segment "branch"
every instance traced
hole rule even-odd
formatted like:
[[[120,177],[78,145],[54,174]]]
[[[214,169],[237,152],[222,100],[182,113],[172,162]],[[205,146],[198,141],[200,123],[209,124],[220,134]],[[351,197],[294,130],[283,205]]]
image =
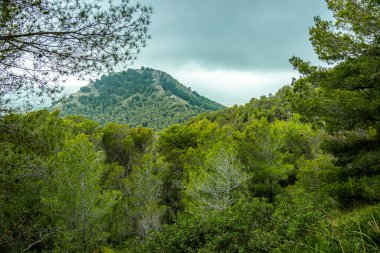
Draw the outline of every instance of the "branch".
[[[6,40],[4,41],[10,40],[14,38],[27,37],[39,36],[50,35],[64,35],[71,34],[75,34],[79,31],[75,31],[57,32],[51,32],[41,31],[43,32],[38,32],[21,34],[17,34],[11,35],[13,34],[8,35],[4,35],[0,36],[0,40]]]

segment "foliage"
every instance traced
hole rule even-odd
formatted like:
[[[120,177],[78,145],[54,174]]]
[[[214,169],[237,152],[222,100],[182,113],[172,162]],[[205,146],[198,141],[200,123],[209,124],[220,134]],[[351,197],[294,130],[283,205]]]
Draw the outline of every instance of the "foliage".
[[[336,16],[336,23],[322,21],[317,17],[315,26],[311,30],[312,42],[321,59],[336,63],[328,68],[312,66],[298,58],[291,59],[302,75],[292,86],[285,87],[274,95],[253,99],[245,105],[202,114],[180,124],[175,124],[157,132],[150,128],[109,122],[103,126],[83,116],[58,117],[59,112],[37,111],[22,115],[12,114],[0,118],[0,251],[5,252],[113,252],[117,250],[124,252],[379,252],[379,227],[380,179],[379,175],[378,54],[378,1],[332,0],[327,3]],[[183,87],[162,72],[142,69],[107,75],[79,92],[80,96],[71,105],[89,103],[100,97],[104,108],[116,102],[114,92],[130,94],[124,101],[140,103],[144,96],[169,95],[168,99],[188,98],[185,104],[189,109],[203,99],[191,97],[191,90]],[[161,85],[155,84],[151,80],[163,81]],[[211,105],[204,101],[204,108]],[[141,86],[133,84],[137,79]],[[109,78],[114,85],[107,84]]]
[[[275,230],[281,241],[278,245],[277,252],[293,252],[292,250],[304,249],[304,244],[320,233],[321,223],[322,225],[326,218],[325,214],[331,210],[332,205],[329,197],[319,192],[310,192],[298,187],[293,186],[285,190],[287,191],[276,199],[276,209],[273,218],[276,225]]]
[[[126,181],[126,186],[128,190],[127,199],[128,211],[134,224],[136,232],[140,237],[145,237],[152,231],[157,231],[161,229],[165,213],[168,210],[161,199],[163,188],[162,175],[161,175],[165,168],[159,167],[157,166],[166,166],[163,164],[150,162],[149,162],[141,167],[134,167],[131,175]],[[150,160],[148,157],[144,159]]]
[[[294,87],[288,93],[293,109],[302,115],[303,119],[327,130],[332,136],[325,141],[324,149],[336,156],[335,165],[340,168],[332,172],[330,178],[336,184],[327,189],[340,203],[343,208],[352,207],[352,202],[359,204],[376,204],[379,200],[378,195],[371,193],[377,191],[375,182],[379,182],[379,171],[378,164],[380,136],[379,110],[380,100],[379,80],[380,74],[380,42],[379,38],[380,20],[380,3],[374,0],[364,1],[351,0],[335,1],[327,1],[329,9],[333,12],[336,21],[326,21],[316,18],[314,26],[310,29],[311,41],[319,58],[329,63],[335,63],[331,68],[313,66],[295,57],[291,59],[293,66],[300,71],[303,77],[296,81]]]
[[[64,123],[66,129],[70,130],[73,134],[77,134],[82,133],[88,135],[96,134],[95,133],[99,126],[100,125],[96,122],[87,118],[77,115],[67,115],[63,120],[63,125]]]
[[[99,183],[103,168],[100,163],[93,146],[87,139],[85,135],[81,134],[72,139],[65,142],[61,152],[54,156],[49,161],[46,181],[41,194],[44,214],[49,218],[56,231],[54,234],[53,243],[56,250],[65,250],[86,252],[96,248],[102,242],[108,237],[103,228],[101,221],[106,214],[110,212],[113,206],[121,196],[119,192],[102,192]]]
[[[0,251],[6,251],[10,249],[19,252],[49,236],[52,232],[48,226],[44,226],[44,224],[40,217],[40,209],[41,203],[40,198],[41,184],[45,175],[45,165],[51,155],[59,151],[63,144],[65,135],[61,119],[57,117],[58,112],[50,113],[46,110],[33,112],[25,116],[10,114],[0,120],[0,144],[1,148],[0,155],[0,230],[1,237],[0,244]]]
[[[255,199],[248,203],[238,203],[223,211],[214,211],[203,214],[188,217],[188,216],[180,217],[176,224],[165,226],[162,232],[157,232],[150,235],[143,243],[138,242],[126,252],[269,252],[271,248],[275,246],[275,236],[271,236],[270,230],[273,225],[271,220],[272,206],[257,199]]]
[[[236,152],[231,148],[224,147],[217,144],[208,152],[204,168],[197,174],[189,173],[189,182],[186,187],[185,194],[190,198],[187,208],[188,211],[200,209],[204,211],[204,209],[208,209],[223,210],[237,202],[239,195],[242,195],[241,190],[245,185],[248,177],[242,170],[241,166],[238,161],[236,156]],[[193,204],[195,207],[191,208]]]
[[[126,169],[126,175],[129,175],[134,164],[138,164],[141,159],[143,154],[147,152],[149,147],[152,143],[154,138],[152,129],[140,127],[136,128],[131,128],[127,125],[115,124],[116,123],[111,123],[102,128],[102,138],[101,142],[103,147],[106,154],[106,158],[108,163],[112,163],[116,162],[122,166]]]
[[[308,243],[299,248],[298,252],[379,252],[379,244],[380,232],[379,228],[380,222],[380,214],[379,205],[376,205],[356,210],[352,212],[340,215],[329,220],[329,223],[324,225],[316,235],[314,239],[309,241]]]
[[[253,98],[248,103],[243,106],[239,106],[235,105],[229,108],[222,110],[214,112],[200,115],[203,118],[205,118],[213,122],[217,122],[221,124],[229,124],[233,123],[233,126],[241,130],[251,121],[255,119],[259,120],[264,117],[268,122],[272,122],[276,119],[282,120],[286,120],[292,117],[293,112],[291,107],[291,103],[287,99],[287,94],[290,89],[290,86],[284,86],[274,95],[265,96],[261,96],[259,99]]]

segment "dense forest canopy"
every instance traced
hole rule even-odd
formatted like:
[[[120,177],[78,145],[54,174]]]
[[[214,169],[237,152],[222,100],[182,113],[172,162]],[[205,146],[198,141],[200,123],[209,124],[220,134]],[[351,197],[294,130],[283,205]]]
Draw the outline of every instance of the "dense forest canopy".
[[[0,121],[0,252],[274,252],[380,252],[380,245],[380,134],[380,79],[380,35],[380,2],[376,0],[328,0],[328,6],[335,16],[335,21],[326,21],[316,18],[314,26],[310,29],[311,41],[320,59],[330,63],[329,67],[314,66],[294,56],[290,61],[302,74],[293,84],[282,88],[274,95],[253,99],[244,106],[235,106],[212,112],[205,112],[182,123],[169,126],[159,131],[144,127],[110,122],[104,125],[83,116],[75,115],[59,116],[59,111],[40,110],[24,114],[7,114]],[[91,87],[83,88],[82,93],[91,92]],[[151,86],[143,86],[136,88],[150,90]]]

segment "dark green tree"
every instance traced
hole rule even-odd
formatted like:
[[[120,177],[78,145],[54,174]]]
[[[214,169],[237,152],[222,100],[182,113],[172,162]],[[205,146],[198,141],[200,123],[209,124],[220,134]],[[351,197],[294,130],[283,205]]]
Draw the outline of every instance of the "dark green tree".
[[[341,167],[341,171],[330,176],[331,180],[337,185],[331,189],[342,204],[352,207],[352,199],[360,200],[370,204],[380,201],[380,197],[374,187],[379,184],[380,144],[380,17],[380,0],[329,0],[327,2],[329,9],[334,13],[335,21],[324,21],[320,17],[315,18],[315,25],[310,29],[311,41],[320,59],[332,65],[328,67],[317,67],[296,57],[291,58],[292,65],[303,75],[295,83],[291,99],[294,109],[302,114],[306,120],[311,121],[326,129],[333,135],[325,147],[337,157],[336,164]]]
[[[26,251],[40,245],[41,242],[50,236],[54,232],[41,214],[41,202],[40,197],[41,185],[46,175],[46,164],[50,157],[60,151],[65,139],[65,129],[63,128],[62,121],[58,116],[58,112],[50,113],[46,110],[32,112],[26,115],[15,115],[11,114],[4,117],[0,121],[0,209],[0,252],[19,252]]]
[[[318,17],[315,18],[315,25],[310,29],[311,41],[320,59],[330,64],[334,64],[332,68],[315,67],[294,56],[290,61],[303,77],[296,82],[294,89],[296,93],[295,99],[296,109],[300,111],[311,120],[315,120],[327,124],[328,129],[332,131],[364,129],[373,128],[377,133],[380,127],[379,122],[380,90],[379,86],[380,80],[380,3],[376,0],[361,1],[357,0],[347,0],[341,1],[331,0],[327,1],[329,9],[333,11],[335,22],[322,20]]]

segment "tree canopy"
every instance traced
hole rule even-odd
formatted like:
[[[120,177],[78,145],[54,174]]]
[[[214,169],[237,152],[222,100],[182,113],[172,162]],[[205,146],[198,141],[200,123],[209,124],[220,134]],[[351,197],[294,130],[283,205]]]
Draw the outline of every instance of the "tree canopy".
[[[15,95],[42,94],[52,95],[60,90],[59,83],[71,76],[82,78],[112,70],[119,66],[125,67],[135,60],[140,48],[145,46],[149,38],[148,29],[152,12],[152,8],[138,3],[133,5],[127,0],[122,0],[119,5],[114,5],[111,0],[107,3],[101,1],[65,0],[5,0],[0,3],[0,110],[3,111],[7,108],[6,104],[13,100]]]

